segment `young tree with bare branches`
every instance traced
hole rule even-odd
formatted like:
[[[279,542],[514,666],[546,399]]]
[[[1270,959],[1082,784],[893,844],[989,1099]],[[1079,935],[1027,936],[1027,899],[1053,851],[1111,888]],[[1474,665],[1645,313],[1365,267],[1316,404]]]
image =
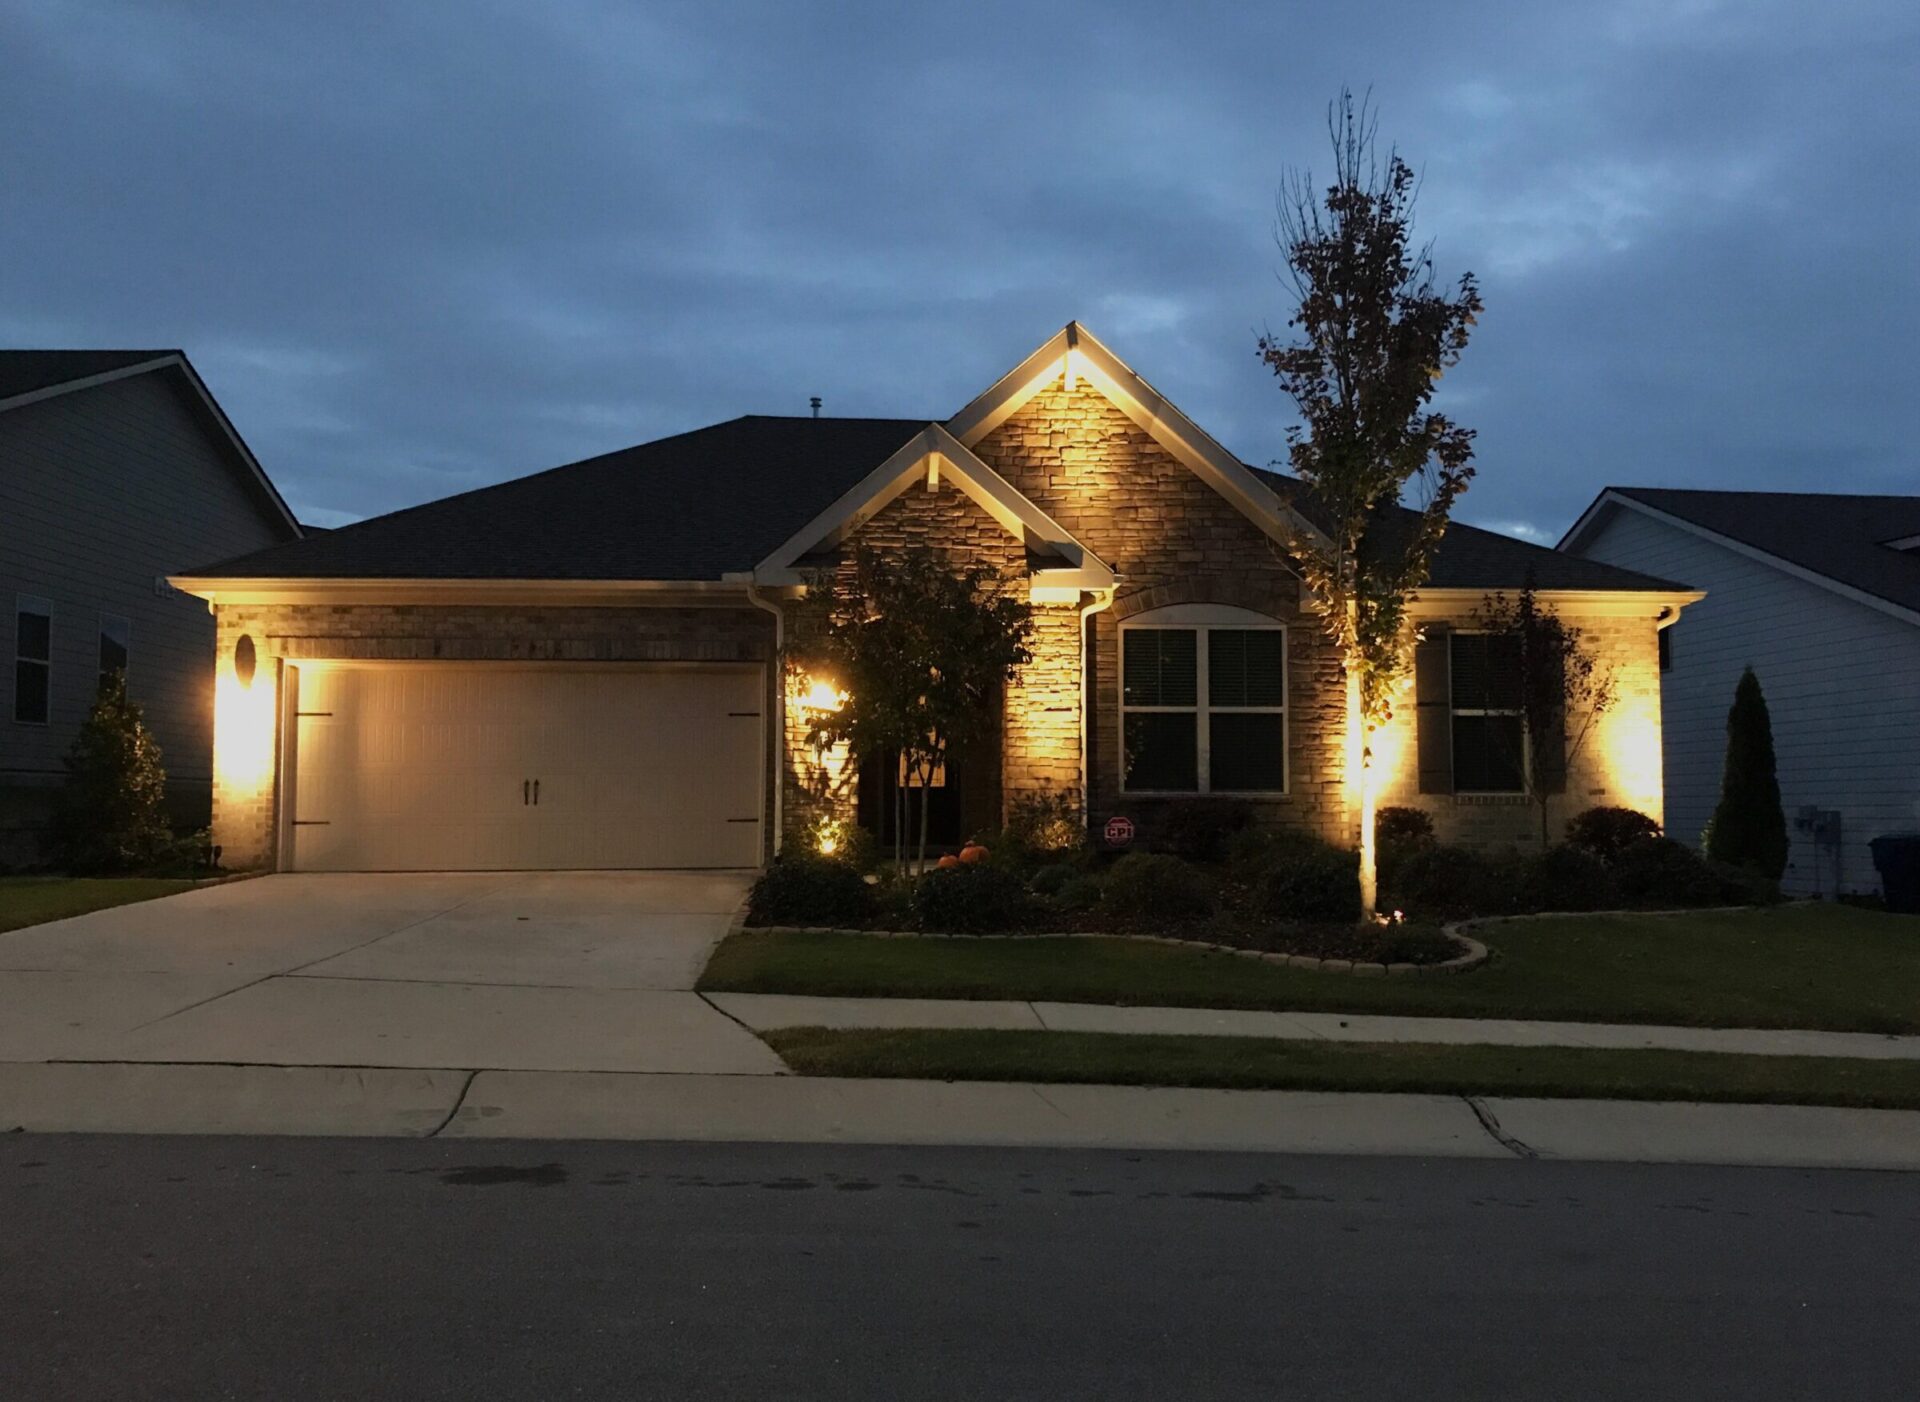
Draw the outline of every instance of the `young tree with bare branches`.
[[[1472,477],[1472,431],[1430,407],[1438,378],[1459,360],[1483,303],[1471,272],[1447,290],[1437,285],[1430,245],[1413,242],[1416,175],[1394,149],[1378,153],[1375,116],[1345,90],[1328,110],[1334,179],[1321,191],[1305,169],[1291,172],[1279,198],[1277,237],[1298,303],[1285,338],[1270,333],[1258,341],[1259,354],[1297,405],[1302,423],[1289,430],[1289,464],[1312,491],[1326,525],[1324,541],[1303,539],[1294,550],[1305,583],[1319,600],[1347,677],[1352,760],[1358,767],[1360,878],[1363,911],[1371,918],[1375,903],[1373,736],[1392,716],[1393,701],[1410,674],[1414,636],[1407,605],[1426,579],[1454,502]],[[1388,517],[1416,479],[1420,485],[1411,528]]]

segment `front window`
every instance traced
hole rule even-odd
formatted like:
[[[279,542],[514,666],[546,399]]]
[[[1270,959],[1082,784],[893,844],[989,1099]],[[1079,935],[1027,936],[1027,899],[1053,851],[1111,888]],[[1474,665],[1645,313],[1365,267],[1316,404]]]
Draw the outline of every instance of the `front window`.
[[[1521,674],[1518,639],[1510,636],[1460,632],[1451,636],[1451,695],[1454,792],[1460,793],[1519,793],[1524,790],[1525,730],[1521,706]]]
[[[1124,626],[1121,631],[1123,788],[1130,793],[1278,793],[1286,790],[1286,635],[1282,626],[1180,626],[1153,624]]]
[[[23,595],[16,598],[14,718],[18,723],[47,724],[50,712],[51,602],[44,598]]]

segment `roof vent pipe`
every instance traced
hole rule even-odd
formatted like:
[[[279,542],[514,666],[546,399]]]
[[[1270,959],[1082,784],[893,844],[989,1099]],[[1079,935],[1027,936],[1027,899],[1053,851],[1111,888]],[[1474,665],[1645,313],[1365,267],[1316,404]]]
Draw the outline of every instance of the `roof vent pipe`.
[[[813,419],[819,419],[823,399],[819,396],[811,396],[809,400]]]

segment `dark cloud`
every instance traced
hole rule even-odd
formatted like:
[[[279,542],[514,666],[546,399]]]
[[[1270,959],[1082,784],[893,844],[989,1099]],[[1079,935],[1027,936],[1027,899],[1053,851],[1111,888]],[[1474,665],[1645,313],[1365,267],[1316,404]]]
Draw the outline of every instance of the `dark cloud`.
[[[1422,213],[1444,268],[1481,273],[1489,314],[1445,396],[1481,433],[1481,471],[1464,516],[1554,536],[1603,483],[1919,490],[1907,427],[1920,282],[1911,242],[1920,200],[1906,167],[1920,138],[1920,23],[1909,4],[1663,3],[1301,6],[758,4],[68,4],[1,0],[0,343],[184,345],[296,505],[320,519],[372,513],[744,412],[803,412],[810,393],[841,413],[937,415],[952,411],[1068,318],[1078,316],[1228,444],[1256,463],[1281,455],[1288,410],[1252,355],[1255,332],[1287,316],[1270,233],[1273,192],[1286,164],[1322,162],[1324,102],[1343,81],[1372,86],[1388,132],[1425,173]]]

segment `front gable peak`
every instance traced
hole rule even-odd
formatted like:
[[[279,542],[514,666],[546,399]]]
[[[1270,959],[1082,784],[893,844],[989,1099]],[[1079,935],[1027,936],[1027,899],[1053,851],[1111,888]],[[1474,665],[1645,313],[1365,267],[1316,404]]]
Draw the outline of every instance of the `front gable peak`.
[[[972,449],[1043,391],[1063,379],[1069,393],[1084,384],[1097,392],[1268,535],[1284,545],[1300,537],[1323,541],[1322,532],[1260,482],[1256,475],[1136,373],[1079,322],[1073,320],[946,423],[954,438]]]

